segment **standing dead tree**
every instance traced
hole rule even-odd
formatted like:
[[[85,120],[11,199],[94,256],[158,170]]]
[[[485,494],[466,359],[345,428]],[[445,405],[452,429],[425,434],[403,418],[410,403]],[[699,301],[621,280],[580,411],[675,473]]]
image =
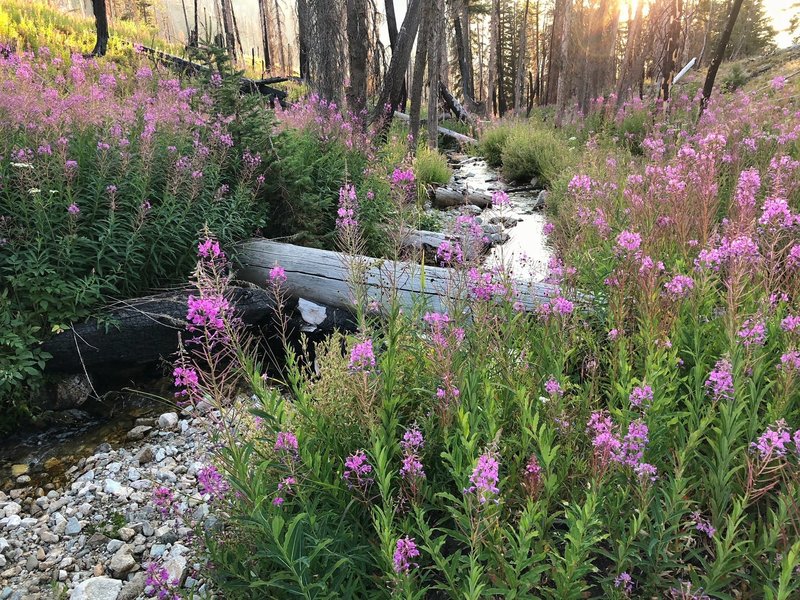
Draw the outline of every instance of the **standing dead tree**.
[[[96,29],[96,43],[91,53],[94,56],[103,56],[106,54],[109,36],[108,25],[107,9],[105,0],[92,0],[93,12],[95,17]]]
[[[724,57],[726,48],[729,42],[741,8],[743,0],[734,0],[727,21],[726,26],[719,41],[707,73],[703,88],[698,119],[702,116],[710,98],[717,73],[721,63]]]
[[[672,0],[669,19],[668,34],[667,43],[662,63],[662,74],[661,97],[665,102],[669,100],[669,95],[675,71],[676,62],[679,49],[681,26],[683,0]]]
[[[366,108],[367,86],[367,56],[368,52],[367,11],[367,0],[347,0],[347,31],[348,41],[349,83],[346,91],[348,106],[353,114],[358,115]]]

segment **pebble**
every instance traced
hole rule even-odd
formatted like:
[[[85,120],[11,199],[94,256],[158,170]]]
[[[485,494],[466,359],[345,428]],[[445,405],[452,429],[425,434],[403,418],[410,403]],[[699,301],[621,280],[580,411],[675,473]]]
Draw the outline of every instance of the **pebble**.
[[[83,582],[74,588],[70,596],[70,600],[116,600],[122,588],[122,581],[100,576],[102,577],[94,577]]]
[[[64,534],[68,536],[73,536],[77,535],[81,532],[82,528],[81,524],[77,518],[73,516],[67,522],[65,527]]]
[[[150,426],[143,425],[139,425],[130,430],[127,434],[127,438],[130,440],[135,441],[143,439],[147,435],[154,429]]]
[[[173,412],[169,412],[163,414],[159,416],[157,423],[159,428],[165,430],[172,430],[176,428],[178,424],[179,420],[177,413]]]

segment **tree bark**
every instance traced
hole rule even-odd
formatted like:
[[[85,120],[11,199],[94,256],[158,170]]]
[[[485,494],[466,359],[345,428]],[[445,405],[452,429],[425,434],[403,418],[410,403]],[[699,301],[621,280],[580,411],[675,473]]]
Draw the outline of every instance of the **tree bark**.
[[[106,0],[92,0],[92,3],[96,27],[96,43],[94,48],[91,53],[94,56],[104,56],[107,51],[108,40],[109,36]]]
[[[236,56],[235,34],[235,30],[232,11],[231,0],[220,0],[225,47],[231,58],[235,60]]]
[[[347,89],[347,100],[350,111],[355,115],[361,116],[362,111],[366,108],[367,84],[367,56],[368,52],[367,17],[367,0],[347,0],[347,25],[350,83]],[[361,123],[366,126],[366,122],[362,118]]]
[[[518,35],[518,50],[516,70],[514,94],[514,114],[519,117],[522,112],[522,99],[525,76],[527,40],[526,42],[527,23],[529,8],[529,0],[525,0],[523,13],[523,17],[520,23]]]
[[[632,88],[634,83],[634,70],[637,63],[637,55],[641,51],[639,47],[639,41],[642,24],[642,15],[644,0],[639,0],[633,21],[629,23],[625,52],[616,89],[616,112],[621,108],[629,92]]]
[[[298,34],[299,64],[299,74],[301,79],[308,80],[309,76],[309,65],[308,46],[310,42],[309,19],[308,0],[297,0]]]
[[[707,73],[703,88],[698,119],[702,116],[710,98],[717,73],[724,57],[726,48],[729,42],[741,8],[743,0],[734,0],[732,7],[727,20],[726,26],[719,41]]]
[[[373,113],[373,120],[385,119],[386,126],[390,123],[394,110],[399,106],[405,81],[405,75],[410,58],[412,47],[418,31],[423,0],[410,0],[407,9],[405,17],[397,38],[397,48],[392,53],[392,58]]]
[[[285,74],[287,73],[287,64],[282,27],[281,12],[279,4],[279,0],[275,0],[275,21],[278,44],[280,51],[281,72]],[[291,73],[290,68],[288,72]]]
[[[666,102],[669,98],[672,81],[674,74],[681,28],[682,10],[683,0],[671,0],[670,20],[668,28],[668,39],[662,65],[662,81],[660,97]]]
[[[271,68],[270,46],[269,39],[269,14],[267,4],[267,0],[259,0],[259,9],[261,26],[263,50],[264,70],[265,72],[269,72]]]
[[[561,45],[561,61],[562,67],[559,74],[556,97],[556,109],[555,124],[559,127],[563,124],[570,90],[570,38],[572,11],[572,0],[566,0],[564,4],[564,12],[562,22],[562,31],[560,35]]]
[[[411,84],[409,123],[409,145],[411,153],[415,155],[419,140],[420,119],[425,70],[428,51],[428,41],[431,23],[430,16],[431,12],[430,5],[426,7],[418,38]]]
[[[396,49],[398,34],[397,23],[393,0],[385,0],[385,10],[391,50],[393,55]],[[405,109],[408,96],[407,84],[404,78],[400,95],[400,100],[399,105],[401,109]]]
[[[441,25],[443,13],[443,0],[432,0],[430,32],[428,43],[428,73],[429,77],[428,112],[428,146],[435,149],[438,145],[439,86],[441,75],[441,57],[440,53]]]
[[[556,0],[553,13],[553,20],[551,25],[551,29],[546,86],[546,93],[545,104],[555,104],[557,100],[557,95],[558,83],[562,67],[565,63],[559,51],[562,45],[563,22],[565,7],[568,0]]]
[[[492,4],[490,20],[490,39],[488,75],[487,105],[489,109],[489,114],[494,115],[498,113],[497,95],[498,79],[498,75],[497,66],[499,61],[497,56],[499,41],[499,18],[500,4],[499,0],[492,0]]]

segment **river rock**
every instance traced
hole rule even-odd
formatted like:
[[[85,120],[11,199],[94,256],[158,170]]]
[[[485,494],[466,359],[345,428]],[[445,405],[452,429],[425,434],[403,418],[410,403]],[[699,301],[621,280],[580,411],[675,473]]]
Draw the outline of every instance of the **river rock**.
[[[546,205],[549,194],[548,190],[541,190],[537,196],[531,208],[534,209],[543,209]]]
[[[137,441],[142,439],[151,432],[153,428],[151,426],[141,425],[136,426],[127,433],[127,438],[133,441]]]
[[[68,536],[73,536],[77,535],[81,532],[82,528],[81,524],[76,517],[71,517],[67,522],[64,530],[64,534]]]
[[[165,430],[172,430],[176,428],[178,424],[179,419],[177,413],[173,412],[168,412],[170,413],[165,413],[159,416],[158,421],[158,428]]]
[[[74,588],[70,596],[70,600],[116,600],[122,588],[122,582],[117,580],[106,577],[94,577],[83,582]]]
[[[164,562],[163,567],[169,574],[169,581],[177,580],[181,586],[185,579],[187,572],[187,560],[184,556],[178,555],[171,558]]]
[[[50,405],[46,408],[53,410],[62,410],[76,407],[82,405],[91,395],[93,390],[91,381],[83,374],[76,374],[65,377],[56,383],[55,396],[55,406]]]
[[[145,572],[138,572],[133,577],[133,578],[124,585],[116,600],[134,600],[144,592],[146,584],[147,576]]]
[[[134,460],[136,461],[139,466],[144,465],[155,460],[155,451],[151,445],[147,444],[140,449],[135,456]]]
[[[109,570],[114,577],[121,578],[131,571],[136,566],[136,562],[132,554],[132,549],[129,545],[125,544],[115,553],[108,565]]]

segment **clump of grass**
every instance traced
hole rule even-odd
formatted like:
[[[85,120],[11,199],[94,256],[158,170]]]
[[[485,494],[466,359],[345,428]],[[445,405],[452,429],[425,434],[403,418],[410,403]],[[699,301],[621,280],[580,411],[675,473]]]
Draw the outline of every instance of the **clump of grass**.
[[[518,126],[511,130],[502,149],[501,160],[504,174],[509,180],[516,181],[528,180],[534,177],[539,178],[541,184],[547,185],[555,179],[565,168],[568,164],[569,149],[566,143],[553,131],[539,127],[525,126]]]
[[[486,131],[481,138],[479,148],[480,155],[483,155],[488,164],[493,167],[498,167],[502,165],[502,152],[508,138],[512,130],[509,126],[501,126]]]
[[[440,184],[445,184],[451,179],[452,171],[447,162],[446,158],[436,150],[432,150],[425,146],[421,146],[418,150],[413,164],[416,181],[422,186],[433,183]]]

